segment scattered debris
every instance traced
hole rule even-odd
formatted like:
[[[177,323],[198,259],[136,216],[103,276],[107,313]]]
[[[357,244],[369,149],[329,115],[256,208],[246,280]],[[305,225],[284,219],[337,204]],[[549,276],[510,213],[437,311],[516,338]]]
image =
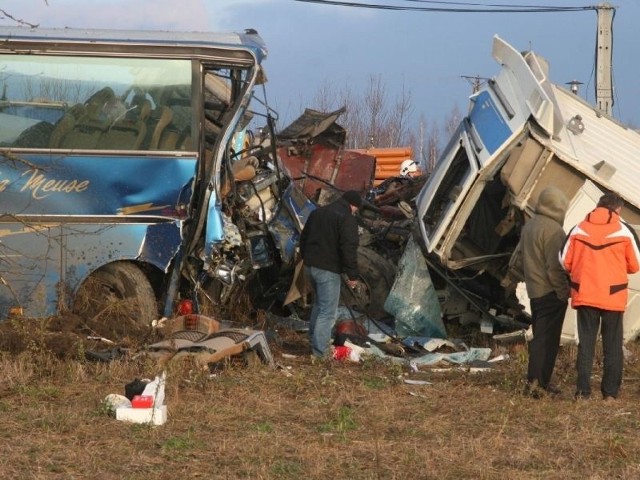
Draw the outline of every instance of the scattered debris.
[[[122,421],[133,423],[148,424],[156,426],[162,425],[166,423],[168,415],[166,405],[162,405],[159,407],[144,408],[122,407],[117,408],[116,413],[116,419]]]
[[[406,384],[413,385],[432,385],[432,382],[431,382],[424,380],[409,379],[405,379],[402,381]]]
[[[104,400],[104,404],[106,407],[109,414],[115,417],[117,408],[121,408],[122,407],[127,408],[131,408],[131,401],[125,396],[118,394],[108,394]]]
[[[274,362],[265,335],[260,331],[244,329],[221,328],[219,322],[214,319],[198,314],[189,314],[167,321],[164,327],[167,331],[166,337],[162,340],[147,346],[146,351],[151,357],[157,359],[160,365],[185,357],[191,357],[202,366],[215,363],[233,355],[256,353],[261,360],[268,365],[274,367]]]
[[[117,405],[115,408],[115,415],[117,420],[135,423],[143,423],[155,425],[161,425],[167,422],[167,407],[164,402],[165,396],[166,372],[163,371],[161,375],[156,376],[154,380],[147,382],[142,382],[137,379],[124,387],[127,394],[126,398],[115,394],[108,395],[106,400],[113,406]],[[139,392],[139,386],[143,386],[143,390]],[[140,393],[133,393],[134,389]],[[130,399],[128,395],[132,395]]]
[[[488,348],[474,348],[472,347],[465,351],[449,353],[431,353],[409,360],[414,365],[434,365],[444,361],[448,363],[459,364],[471,363],[472,361],[479,360],[488,360],[492,350]]]
[[[347,360],[358,363],[358,362],[362,361],[362,356],[367,354],[367,349],[360,346],[352,343],[346,340],[343,345],[335,346],[332,356],[335,360]]]

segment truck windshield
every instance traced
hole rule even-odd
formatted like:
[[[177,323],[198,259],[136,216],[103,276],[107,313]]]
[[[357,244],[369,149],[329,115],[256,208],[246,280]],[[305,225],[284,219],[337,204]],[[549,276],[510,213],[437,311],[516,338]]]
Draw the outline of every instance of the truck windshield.
[[[441,177],[441,181],[422,219],[425,227],[425,231],[430,240],[448,214],[455,202],[463,187],[466,180],[471,173],[471,166],[465,149],[461,145],[458,149],[446,172]]]

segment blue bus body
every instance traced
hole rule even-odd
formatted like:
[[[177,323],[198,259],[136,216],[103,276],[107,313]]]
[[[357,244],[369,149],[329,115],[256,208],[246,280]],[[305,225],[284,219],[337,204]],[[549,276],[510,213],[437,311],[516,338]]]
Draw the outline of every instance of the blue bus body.
[[[256,31],[234,34],[115,31],[51,30],[2,27],[0,31],[0,291],[0,319],[17,314],[32,317],[48,316],[73,307],[74,296],[91,275],[102,271],[101,279],[121,277],[134,284],[148,281],[154,295],[154,308],[139,312],[145,321],[171,313],[185,279],[197,285],[207,267],[212,273],[222,263],[220,249],[230,222],[223,216],[223,185],[226,167],[235,158],[238,141],[245,134],[249,101],[262,77],[261,64],[267,52]],[[124,264],[134,265],[143,275],[131,275],[131,267],[118,268]],[[119,295],[128,296],[127,288],[121,286]]]

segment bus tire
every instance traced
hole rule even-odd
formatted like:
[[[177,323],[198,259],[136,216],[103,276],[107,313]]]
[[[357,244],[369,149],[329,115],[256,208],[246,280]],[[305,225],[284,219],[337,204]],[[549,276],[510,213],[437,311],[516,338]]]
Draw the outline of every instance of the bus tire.
[[[152,321],[158,319],[158,309],[155,294],[151,284],[144,272],[138,266],[129,262],[121,261],[105,265],[91,274],[80,287],[74,298],[73,311],[85,319],[89,327],[104,336],[114,336],[118,337],[138,334],[150,328]]]

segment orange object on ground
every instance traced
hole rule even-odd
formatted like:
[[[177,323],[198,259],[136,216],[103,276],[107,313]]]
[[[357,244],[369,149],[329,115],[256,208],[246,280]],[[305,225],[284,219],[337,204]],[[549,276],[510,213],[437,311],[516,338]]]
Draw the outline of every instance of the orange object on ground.
[[[154,401],[154,397],[149,395],[135,395],[131,402],[132,408],[149,408],[153,407]]]
[[[400,167],[403,161],[409,159],[413,159],[413,151],[411,147],[398,147],[394,148],[375,148],[354,150],[354,151],[375,157],[376,162],[374,186],[378,185],[388,178],[400,176]]]
[[[336,346],[333,352],[333,358],[336,360],[344,360],[349,359],[351,352],[351,348],[346,346]]]

